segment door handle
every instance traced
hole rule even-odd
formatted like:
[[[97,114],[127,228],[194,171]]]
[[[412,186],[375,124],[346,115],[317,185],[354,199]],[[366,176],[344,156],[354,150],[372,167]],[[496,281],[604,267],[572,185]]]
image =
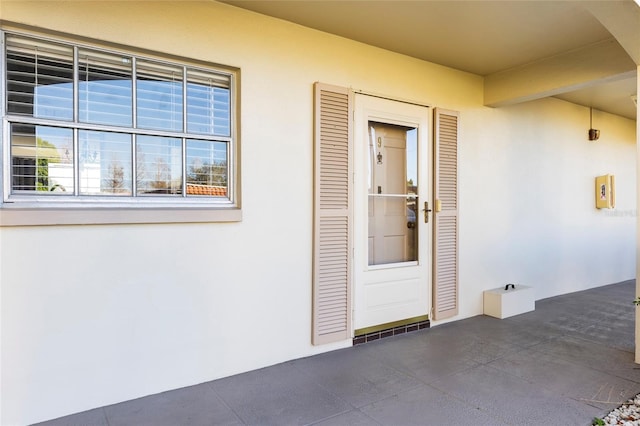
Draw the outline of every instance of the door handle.
[[[424,203],[424,210],[423,208],[424,216],[424,222],[427,223],[429,222],[429,214],[432,210],[429,208],[429,204],[426,200]]]

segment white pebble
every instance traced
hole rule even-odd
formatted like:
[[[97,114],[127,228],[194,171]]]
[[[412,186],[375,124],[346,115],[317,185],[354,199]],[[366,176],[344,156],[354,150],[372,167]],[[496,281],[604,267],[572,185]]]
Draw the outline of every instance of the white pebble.
[[[602,418],[606,425],[627,426],[640,426],[640,393],[633,398],[630,399],[619,407],[610,412]]]

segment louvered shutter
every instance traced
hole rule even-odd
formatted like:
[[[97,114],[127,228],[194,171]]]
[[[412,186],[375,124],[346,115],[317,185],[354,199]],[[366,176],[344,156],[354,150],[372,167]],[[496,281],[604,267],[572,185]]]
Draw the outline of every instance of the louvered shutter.
[[[440,201],[441,210],[434,215],[434,249],[433,288],[434,320],[440,320],[454,316],[458,314],[459,293],[458,278],[458,150],[459,112],[435,109],[434,127],[435,133],[434,173],[435,177],[435,199]]]
[[[351,137],[352,95],[349,89],[315,83],[315,112],[314,205],[313,302],[313,334],[312,343],[316,345],[343,340],[351,337],[351,275],[350,256],[352,244],[351,231],[352,205],[352,150]]]

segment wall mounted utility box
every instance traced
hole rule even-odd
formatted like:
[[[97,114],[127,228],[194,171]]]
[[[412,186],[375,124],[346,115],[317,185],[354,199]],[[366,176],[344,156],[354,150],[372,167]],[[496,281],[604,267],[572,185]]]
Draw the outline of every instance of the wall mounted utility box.
[[[535,310],[534,292],[532,287],[512,284],[508,284],[507,286],[484,291],[483,297],[484,307],[484,314],[501,319]]]
[[[610,209],[615,207],[615,176],[607,174],[608,175],[599,176],[595,178],[596,187],[595,188],[596,204],[596,208],[601,209],[605,208]]]

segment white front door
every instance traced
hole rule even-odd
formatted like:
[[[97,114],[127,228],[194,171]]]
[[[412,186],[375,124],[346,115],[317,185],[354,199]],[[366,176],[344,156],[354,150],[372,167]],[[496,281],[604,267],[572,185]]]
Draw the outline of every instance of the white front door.
[[[431,230],[429,206],[424,204],[431,201],[431,164],[428,127],[429,111],[426,107],[364,95],[356,95],[354,141],[355,145],[354,268],[354,330],[360,330],[428,315],[431,307]]]

